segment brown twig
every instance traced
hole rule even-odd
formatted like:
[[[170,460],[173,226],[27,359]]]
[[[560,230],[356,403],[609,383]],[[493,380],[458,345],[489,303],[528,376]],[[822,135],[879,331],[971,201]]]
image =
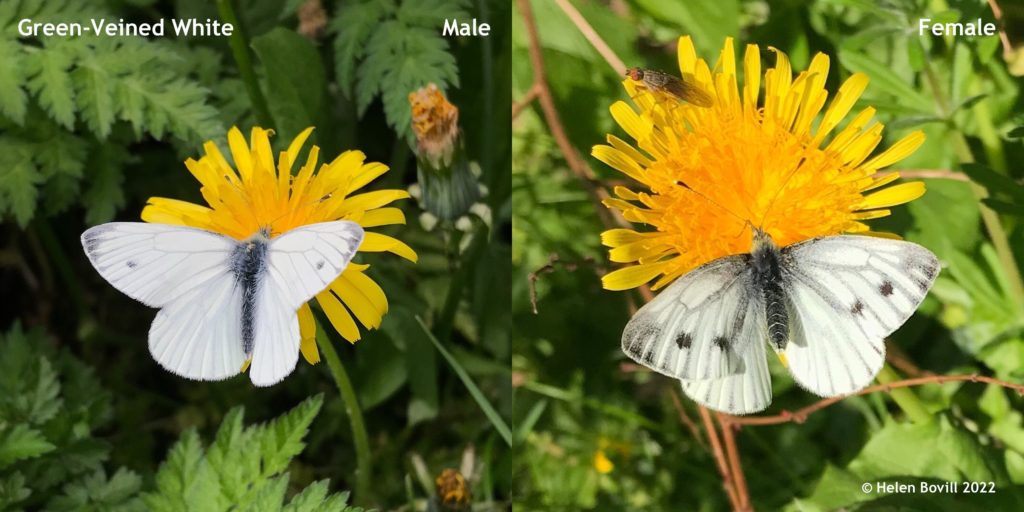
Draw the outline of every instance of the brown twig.
[[[698,444],[707,451],[708,447],[700,434],[700,430],[694,421],[690,418],[682,404],[677,392],[674,388],[670,393],[674,408],[675,408],[679,417],[681,423],[688,428]]]
[[[722,427],[722,434],[728,460],[728,464],[735,487],[737,498],[737,505],[736,509],[742,511],[747,511],[751,510],[750,500],[740,459],[735,440],[734,430],[725,415],[721,413],[716,413],[717,420]]]
[[[746,417],[725,416],[723,421],[728,425],[740,425],[751,426],[774,425],[792,422],[803,423],[809,415],[843,400],[851,396],[858,396],[883,391],[887,392],[897,388],[911,387],[920,385],[968,381],[992,384],[1015,390],[1020,394],[1024,395],[1024,385],[1016,384],[990,377],[971,374],[973,375],[936,375],[903,380],[890,383],[871,386],[854,393],[824,399],[792,412],[783,410],[779,415]]]
[[[907,356],[905,352],[898,346],[886,341],[886,362],[895,368],[912,377],[919,377],[936,375],[932,372],[923,370],[915,365]]]
[[[1009,40],[1002,22],[1002,11],[995,0],[988,0],[988,3],[993,13],[993,15],[999,27],[998,31],[1003,49],[1004,56],[1012,55],[1013,49]]]
[[[625,64],[603,40],[574,6],[567,0],[555,0],[558,5],[569,18],[577,28],[620,77],[625,74],[626,68]]]
[[[534,84],[538,89],[538,99],[547,124],[571,171],[582,181],[595,205],[603,224],[610,225],[612,214],[601,202],[609,197],[608,192],[594,184],[595,175],[572,145],[565,131],[546,80],[544,62],[537,29],[529,0],[518,0],[519,9],[526,27],[529,43],[529,54],[534,74]],[[629,225],[620,217],[614,221],[621,225]]]
[[[955,171],[940,169],[902,169],[877,172],[876,176],[880,178],[897,172],[902,179],[945,179],[957,181],[969,182],[971,180],[964,173]]]
[[[545,274],[553,272],[559,264],[567,271],[572,272],[578,269],[581,264],[590,265],[594,265],[594,260],[590,257],[585,257],[580,261],[571,261],[563,262],[557,254],[551,254],[546,264],[532,272],[528,276],[528,281],[529,295],[534,315],[538,313],[538,301],[536,289],[536,283],[539,279],[541,274]]]
[[[716,465],[723,480],[723,487],[730,501],[733,510],[739,510],[739,500],[722,446],[716,426],[712,420],[711,416],[707,409],[703,406],[698,404],[698,410],[709,439]]]
[[[540,86],[536,83],[534,83],[523,97],[519,100],[513,103],[511,117],[513,121],[518,117],[520,113],[536,100],[540,93]]]

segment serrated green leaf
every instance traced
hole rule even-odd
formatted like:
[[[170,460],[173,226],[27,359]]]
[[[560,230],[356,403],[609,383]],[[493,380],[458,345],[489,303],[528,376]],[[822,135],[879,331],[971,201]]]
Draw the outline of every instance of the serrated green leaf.
[[[72,72],[71,77],[73,82],[81,116],[88,127],[93,132],[101,139],[105,139],[110,133],[115,117],[115,112],[113,90],[113,83],[108,73],[103,69],[100,60],[93,58],[79,63],[76,69]]]
[[[208,468],[203,462],[203,450],[197,433],[193,430],[187,430],[172,448],[166,461],[161,465],[156,477],[157,491],[143,495],[142,498],[148,508],[156,512],[172,512],[180,510],[196,510],[217,502],[217,487],[215,478],[208,472]]]
[[[0,477],[0,510],[6,510],[31,496],[32,492],[26,485],[25,477],[19,472],[14,472],[6,476]]]
[[[25,77],[25,64],[23,60],[24,54],[20,44],[13,40],[0,38],[0,113],[19,125],[23,123],[27,110],[28,98],[22,87]]]
[[[355,71],[357,64],[365,55],[366,42],[376,29],[380,21],[397,8],[393,0],[370,0],[359,2],[345,2],[331,22],[331,31],[336,34],[334,39],[335,71],[339,85],[344,93],[351,98],[354,85],[356,81]]]
[[[20,226],[25,227],[33,217],[38,193],[37,186],[44,180],[34,165],[30,147],[10,137],[0,135],[0,207],[4,213],[11,213]]]
[[[317,394],[301,403],[288,413],[272,421],[261,429],[258,439],[263,457],[263,475],[270,475],[275,474],[286,469],[292,458],[301,452],[305,445],[303,440],[308,431],[309,426],[320,410],[323,400],[323,394]]]
[[[69,71],[73,63],[73,58],[69,45],[48,44],[39,51],[29,55],[28,61],[29,79],[26,86],[36,97],[39,103],[52,119],[69,130],[73,130],[75,122],[75,92]]]
[[[145,510],[142,503],[136,496],[141,486],[141,479],[137,474],[121,467],[113,476],[108,479],[104,471],[100,470],[93,473],[78,481],[72,482],[64,486],[62,495],[53,497],[47,504],[47,509],[59,512],[68,512],[88,510],[119,512],[140,512]]]
[[[47,440],[40,431],[30,428],[24,424],[20,424],[8,429],[0,430],[0,469],[5,467],[17,461],[37,457],[52,450],[56,447]]]

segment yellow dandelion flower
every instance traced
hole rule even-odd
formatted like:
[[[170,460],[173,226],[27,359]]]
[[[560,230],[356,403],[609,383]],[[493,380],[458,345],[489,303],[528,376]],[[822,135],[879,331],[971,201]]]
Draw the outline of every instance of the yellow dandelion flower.
[[[761,105],[761,64],[759,46],[748,44],[743,61],[744,88],[739,89],[732,38],[726,40],[714,69],[697,57],[690,37],[681,37],[677,46],[681,76],[708,92],[714,100],[709,107],[698,107],[638,85],[628,77],[623,83],[638,109],[620,101],[611,106],[612,117],[636,142],[634,146],[610,134],[607,145],[594,146],[592,156],[625,174],[647,190],[616,186],[604,205],[621,211],[627,221],[651,225],[653,230],[612,229],[602,233],[602,243],[610,248],[610,261],[636,264],[611,272],[602,278],[605,289],[624,290],[658,279],[651,288],[659,289],[699,265],[724,256],[751,251],[750,225],[759,226],[781,247],[810,238],[844,233],[887,234],[870,232],[864,221],[889,215],[888,207],[912,201],[924,193],[923,182],[910,182],[884,188],[898,177],[895,173],[876,178],[877,171],[907,157],[925,141],[923,132],[913,132],[874,157],[868,158],[882,139],[883,124],[872,122],[875,108],[864,108],[825,144],[826,139],[849,113],[869,82],[865,73],[853,73],[839,89],[816,124],[829,95],[824,87],[830,64],[828,56],[820,52],[794,80],[787,55],[775,49],[776,65],[764,73],[764,91]]]
[[[273,131],[254,127],[248,142],[236,126],[227,133],[234,168],[211,140],[204,144],[205,155],[198,160],[190,158],[184,164],[201,185],[200,191],[208,206],[162,197],[150,197],[141,217],[146,222],[182,225],[205,229],[243,240],[269,225],[273,237],[302,225],[338,220],[354,221],[365,228],[406,223],[401,209],[385,206],[394,201],[410,197],[404,190],[383,190],[355,193],[388,170],[384,164],[367,161],[361,151],[346,151],[328,163],[318,163],[320,147],[312,146],[303,164],[292,174],[300,152],[313,127],[303,130],[274,161],[269,138]],[[335,330],[351,343],[362,337],[353,316],[367,329],[378,328],[388,308],[386,295],[379,285],[364,273],[369,266],[351,263],[328,288],[315,297]],[[418,256],[409,246],[390,236],[367,231],[358,252],[390,252],[413,262]],[[298,311],[302,355],[313,365],[320,360],[315,341],[316,325],[309,304],[304,304]]]
[[[603,450],[599,450],[595,452],[592,464],[596,471],[602,474],[607,474],[613,471],[614,465],[610,459],[607,456]]]

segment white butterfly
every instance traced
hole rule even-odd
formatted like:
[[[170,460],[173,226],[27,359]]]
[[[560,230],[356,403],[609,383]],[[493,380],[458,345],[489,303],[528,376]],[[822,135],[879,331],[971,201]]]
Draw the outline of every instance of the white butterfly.
[[[854,392],[871,383],[885,360],[884,338],[900,327],[922,302],[940,270],[935,254],[911,242],[861,236],[834,236],[811,239],[779,249],[768,234],[754,227],[752,253],[722,257],[685,274],[637,312],[623,331],[622,348],[628,356],[653,370],[681,380],[684,394],[709,408],[732,414],[748,414],[763,410],[771,403],[771,384],[766,358],[765,341],[775,350],[798,384],[819,396],[828,397]]]
[[[223,380],[239,373],[244,363],[251,357],[250,378],[256,386],[270,386],[294,371],[301,343],[296,310],[335,280],[347,266],[364,238],[363,228],[352,221],[335,221],[302,226],[271,239],[269,229],[263,229],[244,241],[206,230],[165,224],[112,222],[87,229],[81,238],[86,254],[101,276],[121,292],[151,307],[160,308],[149,332],[149,351],[160,365],[177,375],[196,380]]]

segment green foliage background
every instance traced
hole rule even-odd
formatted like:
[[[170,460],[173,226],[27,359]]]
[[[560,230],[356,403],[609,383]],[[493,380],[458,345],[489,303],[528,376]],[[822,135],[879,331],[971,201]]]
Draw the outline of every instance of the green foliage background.
[[[483,397],[507,418],[511,408],[509,296],[491,292],[510,288],[509,90],[510,8],[505,0],[325,0],[326,26],[317,38],[299,35],[298,0],[237,0],[233,3],[265,108],[255,104],[226,37],[174,37],[169,18],[222,19],[225,2],[132,0],[0,0],[0,280],[5,295],[0,330],[7,333],[0,351],[0,509],[103,510],[219,510],[238,503],[238,510],[345,510],[346,503],[392,510],[424,510],[430,503],[434,478],[444,467],[457,467],[471,448],[475,471],[467,477],[477,510],[494,509],[509,501],[510,450],[477,400]],[[407,93],[434,81],[458,108],[469,158],[479,163],[493,221],[489,229],[479,219],[471,226],[480,242],[459,253],[441,230],[425,231],[417,220],[421,211],[414,200],[400,201],[409,223],[384,230],[415,248],[421,260],[415,265],[390,255],[360,255],[359,262],[373,264],[369,273],[388,294],[390,310],[381,327],[352,346],[332,332],[322,342],[333,343],[350,375],[367,425],[373,467],[368,494],[349,499],[341,491],[356,488],[356,456],[349,418],[324,362],[312,367],[303,361],[284,382],[267,389],[254,388],[245,375],[216,384],[187,381],[160,369],[148,353],[145,336],[155,312],[125,297],[101,280],[85,259],[78,237],[86,227],[113,220],[136,220],[148,196],[162,196],[203,203],[197,185],[182,161],[199,155],[205,139],[224,145],[227,128],[238,125],[245,134],[257,122],[277,132],[271,143],[282,150],[303,127],[316,126],[311,139],[328,159],[347,149],[359,149],[392,169],[368,188],[405,188],[416,181]],[[39,22],[87,22],[90,18],[148,23],[166,17],[166,38],[20,37],[16,25],[24,17]],[[441,38],[443,19],[476,17],[494,27],[489,38]],[[423,318],[454,363],[441,356],[417,318]],[[243,427],[241,406],[249,423],[291,412],[260,428]],[[415,471],[413,456],[423,457],[423,471]]]
[[[628,318],[627,293],[601,290],[599,276],[611,269],[598,237],[603,228],[583,185],[571,174],[536,104],[513,121],[513,287],[516,463],[513,475],[517,502],[526,510],[720,510],[729,507],[713,457],[680,422],[670,397],[679,384],[658,375],[623,371],[619,337]],[[866,72],[872,80],[857,109],[874,104],[886,126],[883,148],[915,128],[925,130],[927,142],[898,168],[962,171],[987,191],[1018,267],[1024,266],[1024,198],[1021,133],[1024,11],[1017,2],[1000,2],[1014,51],[1004,55],[998,37],[917,37],[917,19],[924,17],[940,22],[994,18],[983,0],[819,0],[811,2],[735,0],[631,0],[572,2],[626,65],[675,70],[676,39],[691,34],[700,56],[714,63],[725,37],[733,36],[740,53],[747,42],[761,45],[764,70],[774,62],[766,49],[771,45],[789,54],[795,70],[805,69],[815,52],[826,52],[833,60],[827,87],[833,92],[852,71]],[[993,510],[1020,510],[1024,504],[1024,431],[1021,396],[1000,387],[969,383],[921,386],[901,395],[881,393],[851,398],[810,416],[805,423],[743,428],[736,437],[754,507],[768,510],[972,510],[984,505]],[[888,341],[919,368],[939,374],[981,373],[1020,384],[1024,362],[1024,303],[1014,296],[1014,284],[982,221],[979,203],[966,180],[927,179],[928,194],[873,225],[929,247],[943,261],[943,272],[921,309]],[[616,75],[554,2],[532,1],[551,89],[572,144],[584,155],[608,133],[625,136],[607,111],[614,100],[628,100]],[[969,481],[994,481],[998,493],[988,496],[863,493],[863,482]],[[523,97],[533,81],[525,29],[518,12],[513,19],[513,98]],[[796,409],[816,401],[777,366],[773,368],[774,401],[767,413]],[[553,254],[562,262],[537,280],[538,315],[531,310],[529,275],[549,262]],[[623,177],[594,159],[587,160],[602,179]],[[599,474],[593,461],[600,452],[615,465],[609,474]],[[698,418],[693,402],[682,400],[690,418]]]

